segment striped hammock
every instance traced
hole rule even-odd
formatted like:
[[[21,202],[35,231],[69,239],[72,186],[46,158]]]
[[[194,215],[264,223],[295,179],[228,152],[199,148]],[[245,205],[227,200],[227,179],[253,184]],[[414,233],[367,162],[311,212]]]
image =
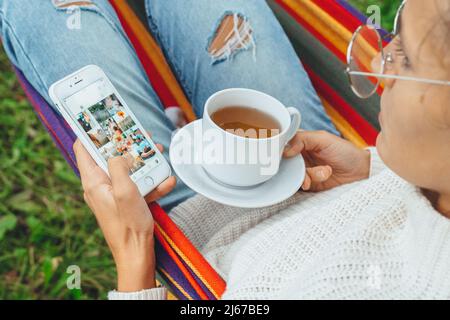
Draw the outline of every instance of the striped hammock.
[[[379,128],[377,117],[379,110],[379,96],[375,96],[368,100],[361,100],[352,93],[345,74],[347,46],[355,29],[365,22],[365,17],[343,0],[267,0],[270,6],[284,28],[308,73],[328,113],[336,126],[345,138],[362,147],[374,144]],[[225,290],[226,283],[209,264],[158,204],[154,203],[149,205],[155,221],[156,252],[158,274],[170,289],[173,296],[179,299],[219,299]],[[143,1],[135,0],[110,0],[144,67],[153,87],[166,107],[177,105],[183,110],[188,121],[193,121],[196,117],[190,104],[165,60],[160,49],[146,28],[143,6]],[[58,147],[76,173],[77,169],[72,147],[75,137],[69,126],[53,110],[28,82],[20,71],[16,70],[19,79],[38,116],[49,132]]]

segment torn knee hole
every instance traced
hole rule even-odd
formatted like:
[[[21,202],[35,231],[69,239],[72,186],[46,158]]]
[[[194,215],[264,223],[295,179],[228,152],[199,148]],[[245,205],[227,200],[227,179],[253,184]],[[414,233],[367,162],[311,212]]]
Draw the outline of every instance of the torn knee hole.
[[[79,1],[71,0],[52,0],[54,6],[61,9],[67,8],[75,6],[87,6],[94,5],[92,1],[92,0]]]
[[[207,50],[213,60],[213,63],[231,58],[234,54],[243,49],[253,49],[254,55],[256,49],[253,36],[253,30],[249,20],[239,13],[226,13],[220,21],[209,43]]]

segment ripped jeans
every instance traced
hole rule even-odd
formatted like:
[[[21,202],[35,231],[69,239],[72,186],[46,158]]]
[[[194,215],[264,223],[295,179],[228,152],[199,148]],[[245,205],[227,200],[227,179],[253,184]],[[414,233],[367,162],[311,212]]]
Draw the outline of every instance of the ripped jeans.
[[[197,116],[201,117],[206,99],[215,92],[230,87],[240,87],[256,89],[274,96],[287,106],[295,106],[303,115],[303,130],[325,130],[338,134],[323,108],[320,101],[291,44],[271,10],[265,2],[260,0],[194,0],[146,0],[146,8],[149,28],[159,43],[171,67],[192,105]],[[47,92],[50,85],[56,81],[88,64],[96,64],[102,68],[146,129],[152,132],[154,140],[164,146],[166,157],[174,127],[165,114],[163,106],[151,85],[113,9],[107,0],[76,1],[70,0],[0,0],[0,34],[4,48],[11,61],[22,71],[30,82],[47,101],[51,103]],[[160,204],[167,210],[195,194],[179,180],[177,186],[171,194],[160,200]],[[73,20],[75,14],[79,14],[79,21]]]

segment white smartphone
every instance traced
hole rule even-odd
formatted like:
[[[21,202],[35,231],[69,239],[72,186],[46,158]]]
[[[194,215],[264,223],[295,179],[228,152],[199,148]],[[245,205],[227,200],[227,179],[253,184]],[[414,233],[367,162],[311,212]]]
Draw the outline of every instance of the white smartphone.
[[[157,186],[171,175],[171,168],[136,117],[132,112],[101,68],[94,65],[89,65],[54,83],[49,90],[50,97],[60,112],[97,164],[108,174],[107,162],[110,157],[121,156],[126,158],[130,166],[130,177],[137,185],[140,193],[144,196],[150,192]]]

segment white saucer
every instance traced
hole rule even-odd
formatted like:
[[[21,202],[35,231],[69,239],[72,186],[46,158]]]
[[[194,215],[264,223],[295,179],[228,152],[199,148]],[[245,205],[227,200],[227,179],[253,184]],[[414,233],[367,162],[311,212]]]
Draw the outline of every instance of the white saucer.
[[[180,157],[179,152],[173,152],[173,142],[170,147],[169,153],[172,166],[175,172],[184,183],[194,191],[210,199],[223,204],[236,207],[247,208],[257,208],[264,207],[279,203],[294,195],[300,188],[304,180],[306,171],[304,159],[300,156],[288,159],[283,159],[280,166],[278,174],[266,182],[251,188],[235,188],[229,187],[212,180],[199,163],[186,164],[175,157]],[[190,134],[191,138],[196,136],[193,134],[195,125],[201,125],[198,120],[181,128],[173,137],[172,141],[176,141],[179,134]],[[182,147],[189,149],[193,152],[196,141],[193,141],[190,145]],[[201,141],[196,142],[201,144]]]

